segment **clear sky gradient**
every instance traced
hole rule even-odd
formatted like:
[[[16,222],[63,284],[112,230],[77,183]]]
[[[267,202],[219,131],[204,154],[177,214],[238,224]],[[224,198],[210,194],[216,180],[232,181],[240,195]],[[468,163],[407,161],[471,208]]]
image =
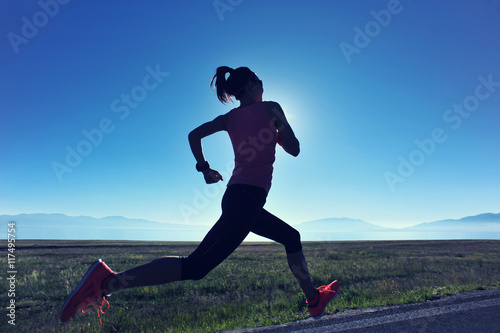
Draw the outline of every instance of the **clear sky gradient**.
[[[203,141],[207,160],[226,177],[222,184],[207,186],[196,169],[187,139],[189,131],[238,105],[222,105],[208,85],[218,66],[249,66],[264,81],[264,99],[281,103],[301,144],[301,153],[296,159],[279,149],[267,209],[291,224],[329,217],[357,218],[383,226],[400,227],[447,218],[456,218],[488,212],[500,213],[500,2],[487,0],[451,1],[410,0],[392,1],[249,1],[69,1],[43,0],[39,1],[3,1],[0,6],[1,37],[0,50],[0,214],[55,213],[100,217],[116,215],[171,223],[212,224],[220,215],[220,201],[229,176],[233,156],[228,135],[223,131]]]

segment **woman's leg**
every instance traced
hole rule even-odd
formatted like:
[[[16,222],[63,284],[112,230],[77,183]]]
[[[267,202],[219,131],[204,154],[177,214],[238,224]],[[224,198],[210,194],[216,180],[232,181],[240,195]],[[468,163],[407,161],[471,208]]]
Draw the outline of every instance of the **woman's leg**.
[[[307,263],[304,255],[302,250],[295,253],[287,253],[287,259],[289,267],[292,272],[299,283],[308,301],[311,301],[315,299],[317,293],[316,289],[313,284],[307,267]]]
[[[125,289],[143,286],[158,285],[180,280],[181,278],[181,257],[161,257],[150,262],[133,268],[117,274],[107,282],[107,285],[103,287],[106,292],[114,292]]]
[[[203,278],[206,274],[222,262],[238,247],[248,234],[265,202],[266,194],[264,190],[252,187],[232,185],[227,190],[222,201],[222,215],[193,253],[187,257],[162,257],[140,266],[135,267],[115,275],[103,288],[107,291],[112,292],[124,289],[136,287],[162,284],[180,280],[185,280],[189,279],[196,280]]]
[[[249,233],[265,203],[267,194],[265,190],[257,187],[246,185],[232,185],[227,189],[222,202],[222,216],[210,231],[195,251],[190,255],[182,260],[182,280],[197,280],[201,279],[230,255],[239,246]]]
[[[316,296],[316,289],[312,283],[308,269],[306,260],[303,253],[300,239],[300,235],[298,231],[280,219],[263,209],[258,218],[258,221],[251,231],[259,235],[283,244],[287,254],[287,259],[289,267],[302,289],[305,295],[307,300],[312,301]]]

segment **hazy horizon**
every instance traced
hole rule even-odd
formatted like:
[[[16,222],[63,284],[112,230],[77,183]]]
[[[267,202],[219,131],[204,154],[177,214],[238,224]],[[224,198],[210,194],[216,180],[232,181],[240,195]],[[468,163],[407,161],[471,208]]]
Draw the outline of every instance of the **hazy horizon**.
[[[138,220],[155,223],[194,226],[212,226],[216,221],[207,220],[205,223],[201,223],[187,224],[182,221],[177,222],[173,221],[168,222],[151,220],[143,218],[132,218],[125,216],[116,215],[102,216],[80,215],[69,215],[62,213],[21,213],[19,214],[0,214],[0,216],[34,215],[44,215],[48,216],[53,215],[60,215],[72,218],[79,218],[77,217],[96,219],[114,219],[114,218],[130,220]],[[425,223],[431,223],[446,220],[459,220],[471,217],[475,217],[476,215],[469,215],[456,218],[448,218],[440,220],[424,221],[420,221],[410,225],[394,227],[385,226],[371,221],[348,217],[342,217],[334,216],[310,220],[301,221],[290,225],[298,225],[311,222],[315,222],[325,220],[347,220],[360,221],[384,228],[393,229],[402,229]],[[490,212],[486,212],[477,215],[477,216],[486,215],[498,215],[500,213]]]
[[[85,216],[69,216],[62,214],[21,214],[16,216],[6,215],[0,215],[0,222],[7,223],[14,222],[15,236],[17,240],[26,239],[91,240],[93,239],[110,240],[163,241],[201,241],[212,225],[200,225],[170,224],[145,220],[129,219],[119,216],[100,218]],[[333,218],[310,221],[293,225],[301,234],[301,240],[308,241],[374,240],[447,239],[500,239],[500,214],[489,213],[455,220],[424,222],[408,228],[387,228],[365,221],[346,218]],[[251,233],[245,241],[271,241]]]

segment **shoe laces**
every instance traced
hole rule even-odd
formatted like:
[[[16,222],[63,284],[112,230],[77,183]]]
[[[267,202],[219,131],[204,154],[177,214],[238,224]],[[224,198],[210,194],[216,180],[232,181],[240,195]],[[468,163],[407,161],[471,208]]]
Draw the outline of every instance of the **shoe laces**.
[[[103,314],[107,313],[110,307],[109,303],[104,296],[103,296],[101,300],[97,300],[93,303],[89,304],[87,307],[89,309],[85,309],[80,310],[85,314],[95,309],[97,313],[100,324],[102,325],[101,316],[100,318],[100,313]],[[103,312],[103,307],[105,303],[107,306],[106,310],[104,311]],[[99,304],[100,301],[102,301],[100,305]],[[93,307],[89,308],[88,307],[92,306]]]

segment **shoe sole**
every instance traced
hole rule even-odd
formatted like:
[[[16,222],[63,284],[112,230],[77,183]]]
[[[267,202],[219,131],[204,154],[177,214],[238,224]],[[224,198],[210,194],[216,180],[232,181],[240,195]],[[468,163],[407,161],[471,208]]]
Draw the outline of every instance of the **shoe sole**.
[[[94,263],[87,271],[82,279],[78,285],[73,291],[64,303],[59,315],[59,318],[62,322],[65,322],[75,315],[73,315],[66,320],[64,321],[63,320],[62,315],[63,317],[63,313],[70,301],[83,285],[87,279],[92,273],[96,267],[102,263],[102,259],[100,259]],[[74,313],[76,314],[78,310]]]

